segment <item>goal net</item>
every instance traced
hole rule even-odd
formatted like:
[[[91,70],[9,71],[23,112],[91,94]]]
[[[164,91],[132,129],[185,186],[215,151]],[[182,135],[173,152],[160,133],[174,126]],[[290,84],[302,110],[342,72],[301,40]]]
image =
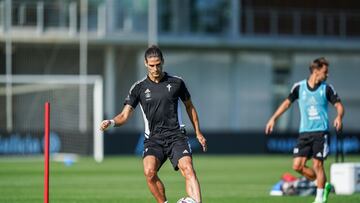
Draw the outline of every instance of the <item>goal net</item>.
[[[0,118],[0,155],[17,155],[38,154],[43,152],[44,118],[44,106],[45,102],[50,102],[50,153],[72,153],[84,155],[93,155],[96,161],[100,162],[103,158],[103,136],[99,129],[99,125],[102,119],[103,114],[102,93],[103,84],[101,76],[56,75],[14,75],[10,76],[0,76]]]

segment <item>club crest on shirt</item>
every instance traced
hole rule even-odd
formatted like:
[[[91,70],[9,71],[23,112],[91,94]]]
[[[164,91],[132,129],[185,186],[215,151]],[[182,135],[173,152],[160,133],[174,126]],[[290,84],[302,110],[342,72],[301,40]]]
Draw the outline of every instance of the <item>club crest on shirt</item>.
[[[151,91],[148,89],[146,89],[145,93],[144,91],[145,95],[145,99],[147,100],[151,100]]]
[[[172,86],[169,84],[165,87],[167,87],[169,92],[170,92]]]

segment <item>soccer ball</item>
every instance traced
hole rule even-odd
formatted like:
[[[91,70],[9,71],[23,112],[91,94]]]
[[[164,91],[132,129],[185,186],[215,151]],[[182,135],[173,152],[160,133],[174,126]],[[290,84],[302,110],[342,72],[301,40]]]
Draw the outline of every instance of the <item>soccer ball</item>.
[[[179,203],[197,203],[195,200],[190,197],[184,197],[180,199],[176,202]]]

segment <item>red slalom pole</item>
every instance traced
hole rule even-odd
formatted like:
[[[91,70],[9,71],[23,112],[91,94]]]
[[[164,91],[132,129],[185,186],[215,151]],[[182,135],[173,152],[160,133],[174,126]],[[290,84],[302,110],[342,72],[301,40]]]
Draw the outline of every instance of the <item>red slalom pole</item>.
[[[49,201],[49,143],[49,139],[50,119],[50,103],[48,102],[46,102],[44,107],[45,111],[44,122],[44,203],[48,203]]]

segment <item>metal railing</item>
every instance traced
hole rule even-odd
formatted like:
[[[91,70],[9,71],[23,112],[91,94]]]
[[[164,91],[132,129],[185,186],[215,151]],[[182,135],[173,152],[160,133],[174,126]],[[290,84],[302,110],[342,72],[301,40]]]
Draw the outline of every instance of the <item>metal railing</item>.
[[[48,31],[64,31],[70,35],[78,34],[80,28],[79,23],[80,14],[79,7],[80,1],[64,2],[65,3],[42,1],[11,1],[11,30],[17,32],[25,31],[28,32],[34,31],[38,34],[43,34]],[[88,8],[89,31],[97,33],[101,35],[105,34],[106,24],[106,13],[104,4],[92,5]],[[10,16],[6,16],[5,11],[7,8],[4,0],[0,2],[0,31],[6,31],[5,20]]]
[[[275,36],[280,35],[297,36],[302,36],[306,37],[311,36],[322,37],[326,36],[333,37],[338,37],[342,38],[347,37],[360,36],[360,28],[357,26],[360,22],[360,13],[355,11],[346,13],[339,10],[315,10],[311,11],[300,9],[280,10],[268,8],[264,9],[248,9],[243,12],[244,26],[243,34],[258,35],[256,34]]]
[[[327,37],[344,38],[360,36],[360,12],[356,11],[328,10],[322,9],[313,10],[296,8],[290,9],[259,8],[243,8],[234,1],[229,1],[222,7],[194,7],[190,4],[183,5],[176,1],[160,1],[158,12],[158,35],[203,35],[216,36],[222,38],[230,36],[237,38],[243,35],[250,36],[260,36],[276,37],[280,36],[299,37]],[[42,1],[0,0],[0,32],[4,32],[6,28],[5,24],[6,18],[6,1],[12,2],[11,10],[12,20],[11,25],[13,31],[34,29],[39,35],[51,30],[62,30],[69,35],[79,34],[80,0],[68,1]],[[101,37],[105,37],[109,34],[126,33],[148,33],[148,3],[141,1],[118,0],[113,2],[104,0],[88,6],[88,31],[96,34]],[[177,4],[182,5],[180,9]]]

